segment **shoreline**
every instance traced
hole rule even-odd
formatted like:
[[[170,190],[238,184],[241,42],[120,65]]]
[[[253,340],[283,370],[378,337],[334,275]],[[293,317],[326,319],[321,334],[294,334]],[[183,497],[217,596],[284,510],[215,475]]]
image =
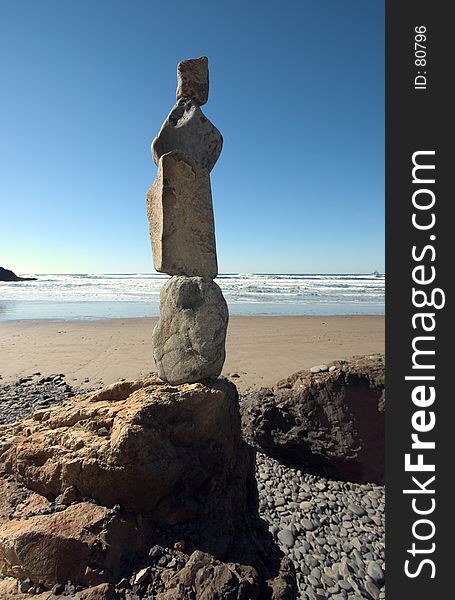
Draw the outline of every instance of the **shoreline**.
[[[43,319],[0,322],[0,383],[7,383],[38,372],[43,376],[62,373],[68,383],[77,387],[97,387],[110,384],[122,378],[129,379],[139,378],[155,370],[151,334],[158,317],[129,317],[91,320],[58,321]],[[319,364],[363,354],[384,353],[384,315],[288,316],[286,315],[230,316],[226,345],[226,361],[222,372],[222,376],[231,376],[241,392],[252,387],[269,386],[297,371]]]

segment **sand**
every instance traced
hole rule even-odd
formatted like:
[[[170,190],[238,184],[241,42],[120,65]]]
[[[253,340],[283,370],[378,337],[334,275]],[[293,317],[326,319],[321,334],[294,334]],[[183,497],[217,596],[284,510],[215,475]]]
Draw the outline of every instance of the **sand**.
[[[0,375],[4,383],[39,372],[44,376],[61,373],[65,375],[67,382],[75,386],[90,387],[109,384],[122,378],[129,379],[145,375],[155,368],[152,355],[151,333],[157,318],[131,318],[96,321],[24,321],[0,323]],[[231,317],[227,340],[227,355],[223,375],[239,374],[233,379],[241,391],[251,387],[269,386],[299,370],[360,354],[371,354],[384,351],[384,316],[287,317]]]

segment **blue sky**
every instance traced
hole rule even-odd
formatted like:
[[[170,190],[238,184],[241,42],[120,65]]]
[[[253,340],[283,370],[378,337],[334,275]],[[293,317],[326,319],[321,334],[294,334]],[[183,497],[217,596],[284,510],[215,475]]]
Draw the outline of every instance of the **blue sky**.
[[[211,87],[208,103],[201,109],[223,134],[225,147],[211,175],[220,272],[367,272],[384,269],[384,3],[379,0],[184,1],[107,0],[1,0],[0,5],[0,165],[0,265],[19,272],[153,272],[144,197],[156,174],[149,146],[175,101],[176,67],[180,59],[208,55]]]

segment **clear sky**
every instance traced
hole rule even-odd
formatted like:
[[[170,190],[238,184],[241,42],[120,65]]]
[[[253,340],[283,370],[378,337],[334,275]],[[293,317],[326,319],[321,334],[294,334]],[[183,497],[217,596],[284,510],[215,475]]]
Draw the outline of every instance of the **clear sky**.
[[[0,0],[0,265],[20,273],[153,272],[144,197],[156,174],[149,146],[175,101],[176,65],[182,59],[208,55],[211,87],[208,103],[201,109],[224,135],[224,150],[211,174],[220,272],[330,273],[384,271],[384,2],[380,0],[188,0]]]

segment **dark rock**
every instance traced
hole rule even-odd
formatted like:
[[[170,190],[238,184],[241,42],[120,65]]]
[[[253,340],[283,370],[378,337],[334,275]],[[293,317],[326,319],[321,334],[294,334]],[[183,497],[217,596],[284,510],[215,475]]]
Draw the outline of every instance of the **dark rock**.
[[[18,276],[12,271],[4,268],[0,267],[0,281],[9,282],[24,281],[28,281],[37,280],[37,278],[26,278]]]
[[[384,478],[384,429],[385,411],[384,378],[384,358],[380,355],[370,357],[358,357],[348,361],[339,361],[335,363],[339,368],[331,372],[299,372],[269,388],[264,388],[247,393],[241,402],[242,424],[244,436],[248,443],[273,457],[285,459],[306,467],[317,468],[338,479],[360,482],[370,481],[383,484]]]

